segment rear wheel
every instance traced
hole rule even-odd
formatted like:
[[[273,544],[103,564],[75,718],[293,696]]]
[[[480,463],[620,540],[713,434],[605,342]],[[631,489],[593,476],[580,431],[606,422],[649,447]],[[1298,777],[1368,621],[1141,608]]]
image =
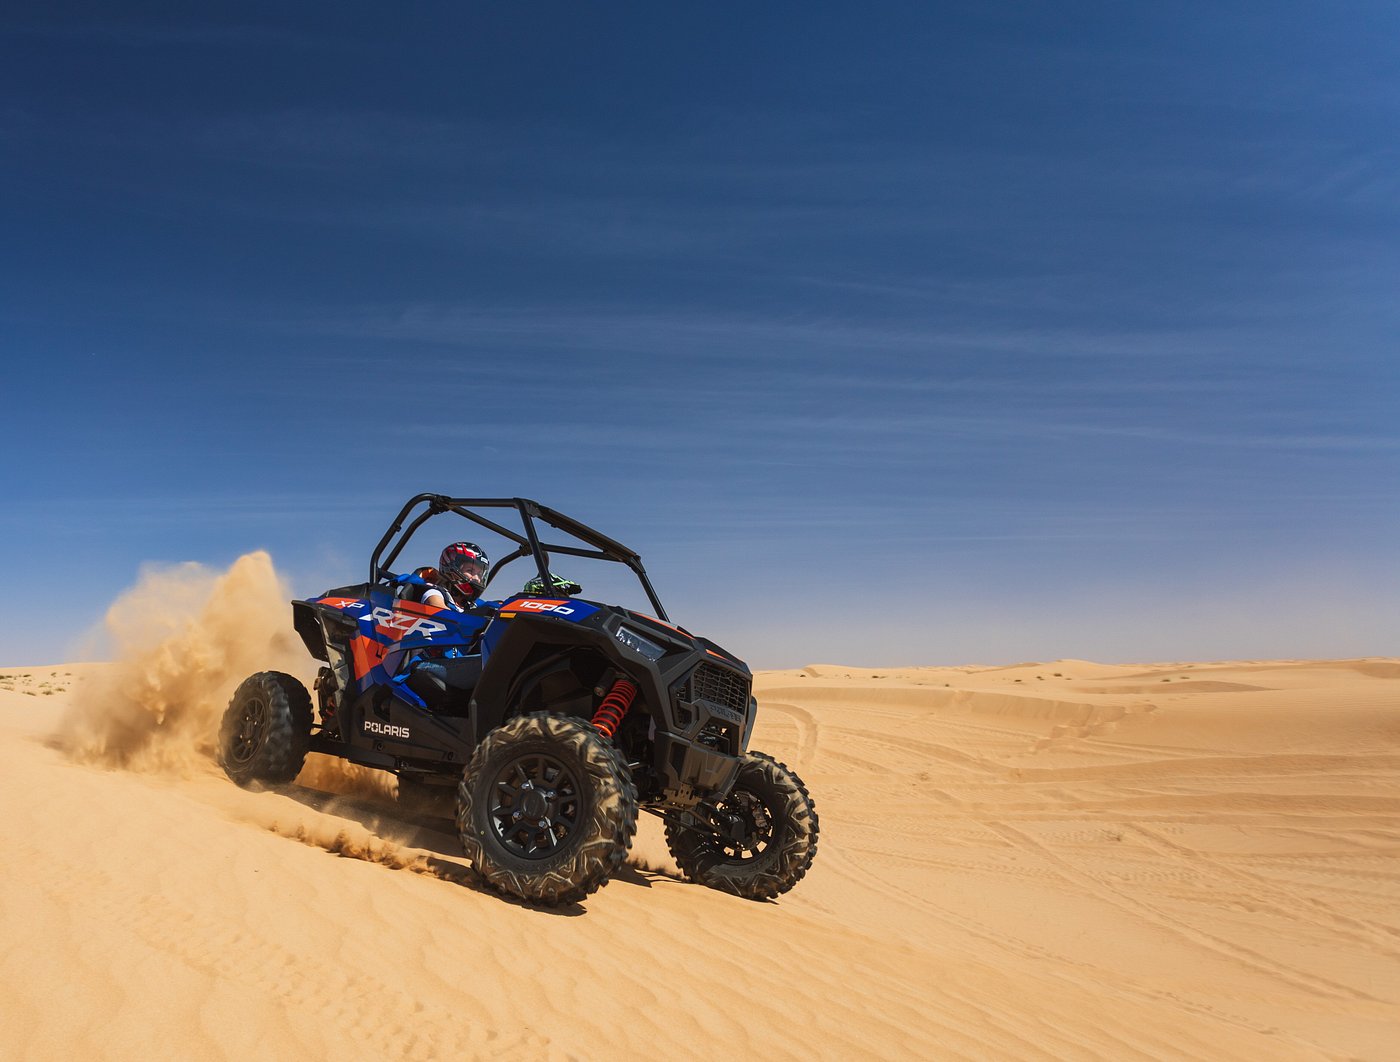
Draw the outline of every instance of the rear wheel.
[[[223,717],[220,728],[218,760],[229,777],[243,787],[258,783],[279,784],[289,782],[300,772],[310,745],[312,714],[310,695],[302,684],[292,676],[276,672],[262,672],[250,676],[237,688]]]
[[[621,753],[590,724],[578,718],[538,712],[511,719],[488,735],[475,751],[458,791],[457,829],[465,852],[487,883],[498,891],[544,906],[580,901],[604,885],[626,856],[636,829],[637,793]]]
[[[665,834],[670,852],[686,877],[703,885],[750,899],[771,899],[790,890],[806,874],[816,854],[819,829],[814,803],[800,779],[786,766],[763,753],[751,752],[744,757],[730,794],[714,804],[711,819],[715,828],[667,822]]]

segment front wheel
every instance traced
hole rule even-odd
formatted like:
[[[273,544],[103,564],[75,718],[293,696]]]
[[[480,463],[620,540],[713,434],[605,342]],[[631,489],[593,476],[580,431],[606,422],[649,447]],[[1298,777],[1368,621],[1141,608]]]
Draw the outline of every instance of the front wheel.
[[[486,736],[474,753],[458,791],[457,827],[463,849],[490,887],[532,903],[552,905],[580,901],[605,884],[624,859],[636,830],[637,794],[629,769],[617,749],[587,721],[538,711],[509,720]]]
[[[808,872],[816,854],[819,830],[815,805],[799,777],[786,766],[761,752],[745,754],[730,794],[714,804],[710,817],[714,829],[668,821],[665,832],[668,847],[680,870],[692,881],[750,899],[767,900],[789,891]]]

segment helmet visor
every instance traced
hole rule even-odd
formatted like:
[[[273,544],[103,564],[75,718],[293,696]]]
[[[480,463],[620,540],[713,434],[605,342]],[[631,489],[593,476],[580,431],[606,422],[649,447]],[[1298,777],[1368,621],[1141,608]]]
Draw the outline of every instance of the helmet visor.
[[[439,566],[448,583],[463,594],[473,595],[480,593],[484,588],[488,571],[488,562],[484,552],[463,546],[453,546],[446,550]]]

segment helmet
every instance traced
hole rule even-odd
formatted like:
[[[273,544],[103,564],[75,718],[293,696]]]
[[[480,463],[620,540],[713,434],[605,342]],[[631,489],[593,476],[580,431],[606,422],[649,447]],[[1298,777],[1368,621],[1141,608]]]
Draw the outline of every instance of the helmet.
[[[561,577],[550,571],[549,576],[549,588],[538,575],[525,584],[522,592],[527,594],[542,595],[556,593],[569,598],[582,592],[581,586],[575,581]]]
[[[449,587],[465,597],[474,598],[484,590],[488,570],[488,557],[479,545],[468,542],[457,542],[446,547],[441,554],[438,567]]]

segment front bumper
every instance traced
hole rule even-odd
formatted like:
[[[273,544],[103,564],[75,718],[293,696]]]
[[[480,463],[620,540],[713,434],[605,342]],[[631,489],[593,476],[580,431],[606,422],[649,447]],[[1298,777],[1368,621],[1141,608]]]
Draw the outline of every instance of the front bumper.
[[[658,734],[655,739],[656,768],[667,804],[689,808],[701,800],[727,793],[734,783],[741,760],[736,756],[671,735]]]

